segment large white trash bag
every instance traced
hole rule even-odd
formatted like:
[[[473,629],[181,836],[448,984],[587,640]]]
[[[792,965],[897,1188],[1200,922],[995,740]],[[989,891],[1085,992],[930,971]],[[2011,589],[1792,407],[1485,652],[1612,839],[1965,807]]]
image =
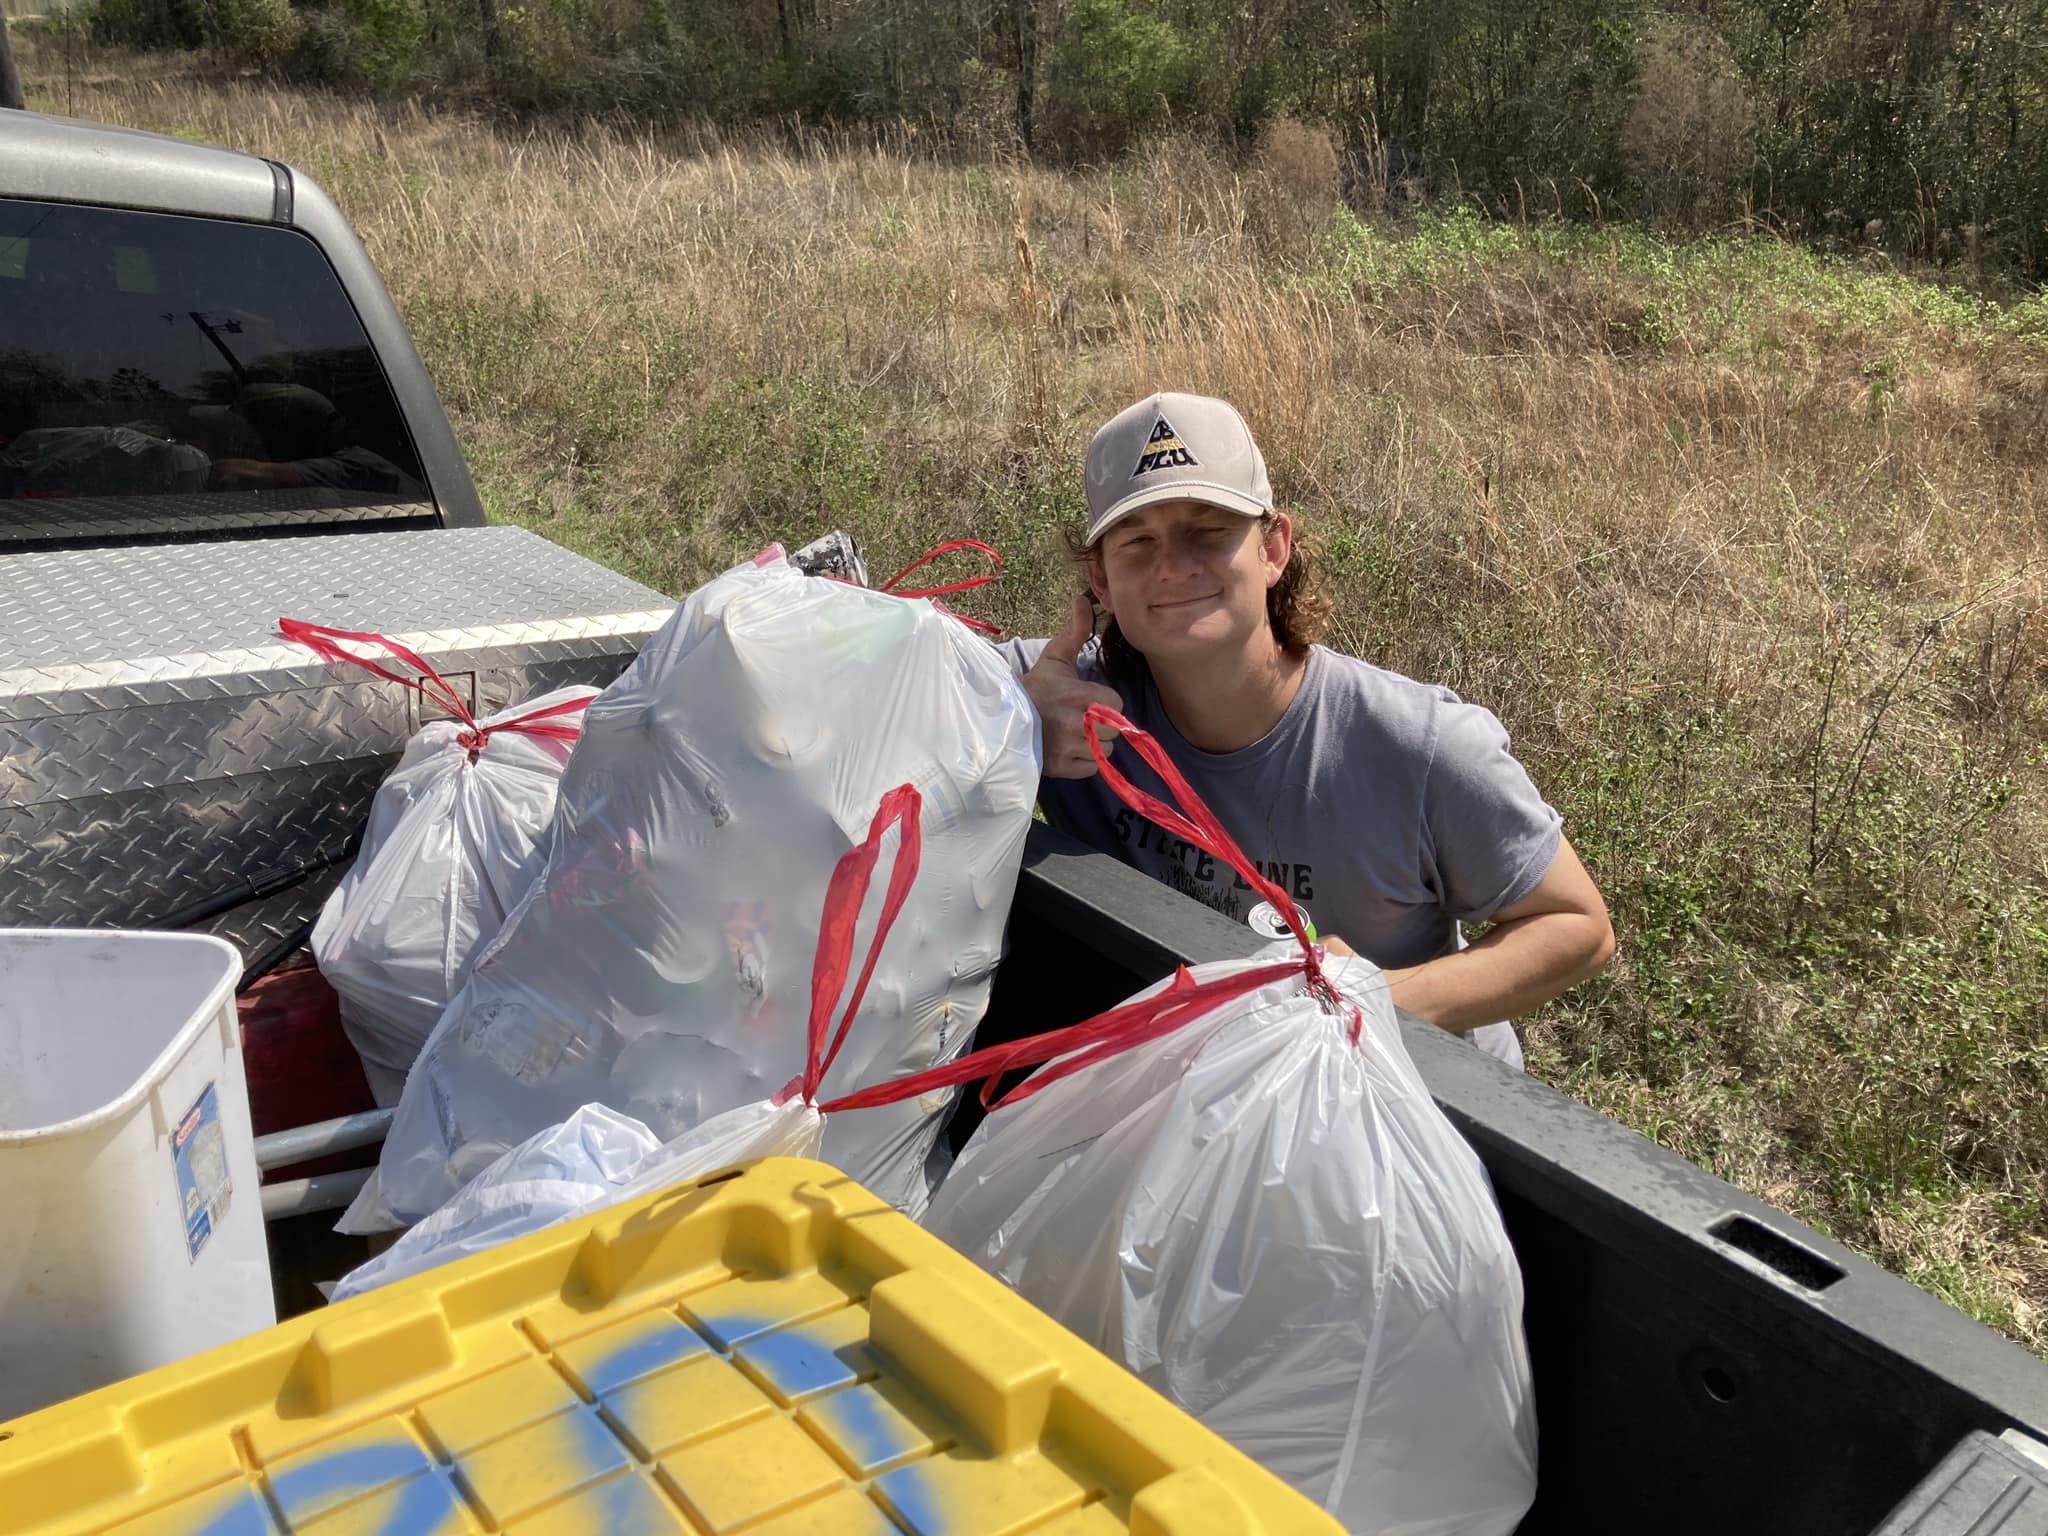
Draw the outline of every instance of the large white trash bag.
[[[539,840],[553,814],[557,788],[580,726],[580,711],[599,690],[580,687],[557,690],[476,721],[436,720],[417,732],[375,796],[355,864],[329,897],[312,932],[311,945],[320,970],[340,996],[343,1026],[361,1057],[372,1094],[381,1107],[398,1104],[407,1072],[482,946],[494,937],[540,868]],[[312,629],[286,621],[290,635]],[[347,656],[330,642],[322,653]]]
[[[710,1119],[665,1146],[640,1122],[599,1105],[587,1106],[504,1154],[449,1202],[399,1238],[390,1248],[343,1277],[330,1298],[337,1302],[536,1232],[738,1164],[770,1156],[817,1157],[824,1121],[814,1107],[795,1097],[785,1102],[749,1104]]]
[[[1433,1102],[1406,1052],[1378,969],[1361,959],[1314,957],[1305,940],[1269,946],[1251,960],[1197,966],[1096,1021],[1042,1039],[1062,1057],[980,1125],[928,1209],[926,1227],[1335,1514],[1351,1532],[1389,1536],[1505,1536],[1535,1496],[1536,1430],[1518,1268],[1481,1163]],[[1134,803],[1155,822],[1257,876],[1188,790],[1188,817],[1133,789]],[[1151,741],[1105,712],[1178,793],[1187,789]],[[979,1053],[1000,1067],[1049,1058],[1026,1042]],[[1255,882],[1283,915],[1294,911],[1279,888]]]
[[[544,870],[441,1019],[409,1080],[376,1177],[343,1220],[343,1230],[372,1230],[422,1219],[511,1146],[591,1102],[625,1111],[668,1140],[712,1115],[772,1095],[802,1050],[824,890],[840,856],[863,837],[885,791],[906,782],[921,792],[925,862],[886,962],[875,975],[836,1083],[873,1083],[947,1059],[965,1048],[986,1007],[1038,781],[1037,721],[1028,699],[996,651],[935,606],[801,574],[774,552],[720,576],[691,596],[624,675],[592,703],[562,786]],[[830,1127],[822,1156],[913,1214],[927,1197],[924,1167],[946,1095]]]
[[[886,798],[865,842],[844,856],[827,892],[814,973],[804,1069],[774,1097],[714,1115],[665,1145],[641,1122],[600,1105],[588,1105],[502,1155],[443,1206],[402,1235],[390,1248],[343,1278],[330,1298],[337,1301],[542,1230],[728,1167],[768,1156],[817,1157],[826,1122],[814,1104],[822,1080],[843,1046],[880,951],[902,907],[919,862],[918,796],[906,785]],[[895,870],[874,927],[869,961],[856,979],[836,1033],[831,1032],[831,1011],[848,983],[858,921],[885,831],[898,826]]]

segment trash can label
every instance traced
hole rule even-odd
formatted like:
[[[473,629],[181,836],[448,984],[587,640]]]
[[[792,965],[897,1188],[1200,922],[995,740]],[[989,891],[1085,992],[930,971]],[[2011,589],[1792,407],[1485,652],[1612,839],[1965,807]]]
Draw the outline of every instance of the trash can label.
[[[228,1209],[231,1193],[223,1128],[219,1118],[216,1084],[210,1082],[176,1127],[172,1137],[172,1150],[186,1232],[188,1260],[194,1262]]]

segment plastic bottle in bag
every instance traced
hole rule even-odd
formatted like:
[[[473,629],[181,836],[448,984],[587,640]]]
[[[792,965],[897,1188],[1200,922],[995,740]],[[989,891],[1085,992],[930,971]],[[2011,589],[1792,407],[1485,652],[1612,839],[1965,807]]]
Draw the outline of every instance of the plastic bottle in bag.
[[[628,671],[592,704],[562,787],[544,870],[438,1024],[407,1086],[375,1180],[344,1219],[344,1230],[374,1230],[423,1218],[502,1152],[588,1103],[649,1110],[670,1127],[750,1101],[802,1047],[823,891],[842,855],[863,836],[882,793],[907,782],[920,791],[926,864],[840,1065],[850,1085],[881,1081],[963,1051],[986,1005],[1038,783],[1038,731],[1032,706],[999,654],[934,605],[801,574],[777,553],[726,573],[690,596]],[[924,1161],[939,1128],[940,1105],[908,1104],[828,1130],[823,1155],[879,1195],[915,1213],[927,1198]]]
[[[865,840],[842,859],[827,892],[815,961],[802,1071],[779,1091],[701,1119],[666,1141],[638,1119],[592,1103],[504,1153],[469,1181],[454,1198],[405,1233],[391,1247],[342,1279],[331,1299],[346,1298],[672,1185],[765,1156],[816,1156],[825,1123],[815,1104],[820,1087],[844,1045],[881,952],[917,874],[921,853],[916,792],[906,785],[884,797]],[[886,831],[897,828],[894,869],[874,925],[867,965],[856,978],[851,970],[857,923]],[[830,1015],[843,994],[848,998],[835,1034]]]

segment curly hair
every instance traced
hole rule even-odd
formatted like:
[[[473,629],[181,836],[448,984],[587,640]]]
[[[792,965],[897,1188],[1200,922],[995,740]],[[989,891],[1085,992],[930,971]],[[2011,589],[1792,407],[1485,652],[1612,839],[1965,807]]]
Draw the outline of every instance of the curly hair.
[[[1280,578],[1267,592],[1267,616],[1273,632],[1284,652],[1299,657],[1324,637],[1334,606],[1320,570],[1321,540],[1297,526],[1294,530],[1289,560]],[[1149,666],[1112,618],[1099,636],[1105,669],[1113,681],[1139,683],[1149,680]],[[1092,550],[1078,536],[1069,535],[1069,550],[1076,562],[1085,567]],[[1261,534],[1271,534],[1277,514],[1268,512],[1260,518]]]

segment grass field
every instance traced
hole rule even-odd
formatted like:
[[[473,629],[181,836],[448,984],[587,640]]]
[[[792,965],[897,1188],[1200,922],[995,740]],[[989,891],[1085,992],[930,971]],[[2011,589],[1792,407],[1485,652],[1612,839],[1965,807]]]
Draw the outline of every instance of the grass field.
[[[1081,514],[1080,451],[1101,418],[1156,386],[1226,393],[1246,411],[1268,452],[1277,492],[1322,539],[1340,600],[1335,645],[1456,689],[1498,711],[1611,901],[1623,950],[1609,974],[1527,1022],[1532,1070],[2048,1353],[2048,483],[2048,299],[1992,300],[1742,237],[1670,243],[1635,229],[1496,224],[1453,212],[1384,223],[1342,211],[1314,154],[1277,154],[1242,168],[1178,142],[1089,175],[940,160],[920,144],[507,133],[465,116],[350,102],[232,80],[203,62],[83,54],[68,85],[52,43],[22,48],[32,103],[284,157],[318,177],[362,230],[448,403],[490,510],[677,594],[769,538],[854,528],[886,572],[942,538],[973,533],[1003,548],[1009,571],[975,611],[1044,634],[1075,584],[1059,536]]]

